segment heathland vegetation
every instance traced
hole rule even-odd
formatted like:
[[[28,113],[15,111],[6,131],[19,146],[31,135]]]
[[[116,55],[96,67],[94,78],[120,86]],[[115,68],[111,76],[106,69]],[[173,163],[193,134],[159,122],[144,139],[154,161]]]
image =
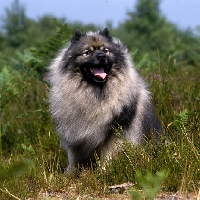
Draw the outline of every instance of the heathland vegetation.
[[[127,13],[127,20],[114,29],[111,23],[107,24],[111,34],[121,39],[128,47],[134,59],[136,67],[149,85],[156,111],[166,132],[158,145],[153,140],[137,149],[124,141],[124,151],[103,168],[99,166],[93,170],[82,169],[79,178],[66,176],[62,173],[66,165],[66,156],[60,145],[48,108],[48,101],[47,96],[49,88],[48,81],[48,76],[46,68],[56,53],[70,38],[75,28],[82,31],[93,30],[98,30],[103,27],[68,22],[64,19],[56,19],[51,16],[44,16],[36,20],[27,18],[25,10],[17,1],[13,2],[12,6],[5,11],[2,22],[3,26],[0,30],[0,199],[54,199],[82,198],[87,199],[111,197],[118,199],[123,198],[142,199],[153,199],[157,193],[177,192],[188,193],[198,196],[200,176],[200,51],[200,26],[194,34],[191,30],[181,30],[171,23],[167,21],[165,17],[161,15],[159,8],[160,0],[138,0],[135,11]],[[124,192],[124,187],[119,187],[118,194],[114,194],[110,186],[129,182],[134,185]]]

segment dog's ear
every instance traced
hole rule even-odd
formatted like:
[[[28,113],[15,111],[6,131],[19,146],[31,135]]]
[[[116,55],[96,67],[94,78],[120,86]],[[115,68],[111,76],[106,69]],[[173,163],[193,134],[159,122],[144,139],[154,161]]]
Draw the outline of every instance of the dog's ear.
[[[100,31],[100,34],[110,39],[111,39],[111,35],[110,37],[109,33],[107,26],[103,31]]]
[[[74,33],[73,38],[72,36],[71,42],[74,42],[79,41],[82,36],[84,36],[84,33],[80,32],[82,31],[76,30]]]
[[[102,31],[102,35],[103,34],[107,36],[109,35],[109,32],[107,27]]]

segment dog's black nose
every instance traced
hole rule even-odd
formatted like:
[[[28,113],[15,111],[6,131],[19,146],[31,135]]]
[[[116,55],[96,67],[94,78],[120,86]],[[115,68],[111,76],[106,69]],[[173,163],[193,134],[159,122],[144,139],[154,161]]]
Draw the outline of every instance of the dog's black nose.
[[[97,54],[97,59],[100,61],[105,61],[106,59],[106,55],[104,53],[101,53]]]

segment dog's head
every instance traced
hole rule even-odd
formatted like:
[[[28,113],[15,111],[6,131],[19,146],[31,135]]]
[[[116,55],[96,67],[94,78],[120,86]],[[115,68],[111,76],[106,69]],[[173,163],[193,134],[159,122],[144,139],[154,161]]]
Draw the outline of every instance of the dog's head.
[[[73,37],[64,57],[65,63],[64,69],[69,70],[73,70],[73,73],[81,73],[83,80],[96,85],[103,85],[108,79],[111,73],[113,67],[118,68],[123,65],[124,57],[125,47],[118,40],[114,39],[110,36],[107,27],[103,31],[97,32],[92,32],[84,33],[77,31],[75,32]]]

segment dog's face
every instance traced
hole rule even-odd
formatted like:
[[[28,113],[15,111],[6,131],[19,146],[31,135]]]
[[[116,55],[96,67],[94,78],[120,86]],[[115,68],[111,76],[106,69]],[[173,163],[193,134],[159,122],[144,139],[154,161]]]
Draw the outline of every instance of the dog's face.
[[[75,73],[81,73],[84,80],[88,82],[99,86],[104,84],[107,80],[111,73],[111,69],[119,65],[124,59],[122,58],[123,54],[121,51],[121,46],[118,44],[113,42],[112,38],[109,33],[106,27],[103,32],[95,33],[91,32],[86,34],[76,31],[71,41],[71,44],[66,54],[65,58],[67,58],[67,67],[70,71],[71,68]]]

